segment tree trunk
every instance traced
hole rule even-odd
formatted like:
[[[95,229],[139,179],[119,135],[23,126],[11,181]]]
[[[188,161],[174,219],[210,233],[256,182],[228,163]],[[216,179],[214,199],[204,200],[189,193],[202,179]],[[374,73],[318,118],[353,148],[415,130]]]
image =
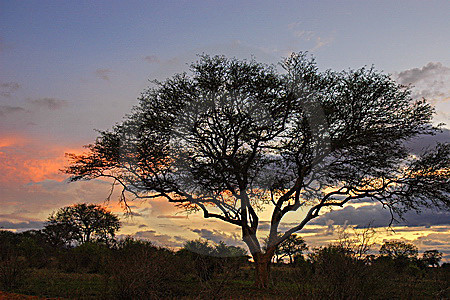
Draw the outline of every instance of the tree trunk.
[[[269,285],[269,279],[270,267],[272,256],[267,253],[261,254],[263,253],[257,253],[253,256],[255,263],[255,285],[259,288],[267,288]]]

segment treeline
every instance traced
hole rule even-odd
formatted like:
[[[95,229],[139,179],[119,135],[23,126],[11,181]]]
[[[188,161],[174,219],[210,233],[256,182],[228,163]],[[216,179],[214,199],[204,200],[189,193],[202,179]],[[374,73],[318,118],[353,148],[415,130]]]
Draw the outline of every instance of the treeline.
[[[309,250],[304,238],[294,234],[277,247],[273,261],[270,266],[270,289],[258,290],[254,285],[254,268],[245,249],[220,242],[216,244],[203,240],[188,241],[177,251],[155,245],[149,241],[131,238],[117,239],[115,233],[120,227],[119,218],[102,207],[92,204],[76,204],[58,210],[49,217],[42,230],[33,230],[17,233],[0,230],[0,290],[31,294],[47,297],[123,299],[150,299],[184,297],[216,298],[299,297],[315,299],[449,298],[449,263],[440,264],[443,254],[436,250],[425,251],[420,257],[416,246],[400,241],[385,242],[375,256],[373,246],[374,230],[370,228],[350,234],[344,230],[340,232],[338,243]]]
[[[0,290],[7,291],[21,291],[29,276],[33,276],[33,270],[41,269],[59,272],[78,274],[100,274],[109,285],[106,295],[120,299],[133,299],[169,297],[188,295],[189,289],[185,285],[194,283],[208,289],[209,281],[223,275],[229,280],[238,274],[238,270],[249,262],[244,248],[229,246],[222,242],[215,245],[203,240],[187,241],[182,249],[175,251],[163,247],[159,247],[148,241],[135,239],[128,237],[124,239],[104,241],[98,240],[86,242],[75,246],[55,246],[45,233],[40,230],[34,230],[17,233],[0,230]]]

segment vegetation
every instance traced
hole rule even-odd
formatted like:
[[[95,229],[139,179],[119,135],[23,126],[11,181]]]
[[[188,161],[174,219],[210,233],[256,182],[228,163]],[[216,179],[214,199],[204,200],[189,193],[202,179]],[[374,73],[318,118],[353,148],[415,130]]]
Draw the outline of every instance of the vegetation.
[[[178,74],[162,82],[154,82],[155,86],[142,93],[139,104],[125,120],[109,131],[101,132],[96,142],[87,146],[90,152],[79,155],[70,155],[71,163],[66,170],[73,181],[103,177],[115,179],[113,184],[120,183],[123,189],[141,198],[163,197],[188,211],[202,211],[205,218],[216,218],[242,228],[242,236],[256,264],[256,282],[261,287],[268,287],[270,263],[278,246],[320,214],[323,209],[341,207],[354,200],[378,201],[395,216],[409,210],[419,210],[423,206],[449,209],[450,144],[441,144],[419,156],[409,155],[405,142],[420,135],[433,134],[437,129],[431,125],[433,109],[425,100],[416,101],[411,98],[409,89],[396,83],[390,76],[369,68],[339,72],[329,71],[319,72],[314,60],[302,53],[292,55],[281,62],[282,71],[257,62],[201,55],[198,62],[191,64],[191,74]],[[264,251],[257,236],[260,223],[258,214],[264,208],[272,211],[268,241]],[[285,215],[296,211],[302,219],[279,236],[279,225]]]
[[[91,242],[92,239],[107,243],[114,239],[115,233],[120,227],[120,223],[118,217],[101,206],[92,204],[81,203],[61,208],[55,213],[50,216],[43,230],[43,232],[47,238],[53,245],[60,246],[66,246],[74,242],[81,244]]]
[[[96,241],[71,247],[59,248],[51,244],[37,232],[13,233],[0,230],[0,290],[43,297],[81,299],[122,299],[201,298],[228,299],[233,298],[248,299],[265,298],[346,299],[442,299],[450,297],[448,280],[450,269],[447,265],[428,266],[424,261],[429,257],[431,252],[424,253],[420,260],[409,257],[405,259],[379,255],[370,260],[363,258],[337,244],[310,250],[307,256],[300,256],[292,263],[278,263],[272,265],[273,276],[268,289],[259,289],[252,284],[251,269],[255,265],[246,257],[244,249],[220,243],[215,244],[202,240],[189,241],[178,251],[158,247],[150,242],[128,238],[107,244]],[[438,251],[433,251],[432,257],[441,255]],[[35,251],[39,252],[40,260],[36,260]]]

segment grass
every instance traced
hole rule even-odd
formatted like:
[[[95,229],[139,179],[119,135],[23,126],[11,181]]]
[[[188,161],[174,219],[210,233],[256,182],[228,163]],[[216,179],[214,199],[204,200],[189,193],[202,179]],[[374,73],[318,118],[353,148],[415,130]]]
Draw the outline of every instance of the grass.
[[[55,298],[62,298],[91,299],[98,299],[107,297],[110,294],[108,281],[103,276],[98,274],[87,274],[65,273],[56,269],[30,269],[26,277],[22,286],[14,291],[21,294],[34,295],[42,297]]]
[[[320,287],[320,283],[307,282],[303,283],[291,278],[290,280],[273,280],[273,287],[262,291],[253,285],[253,271],[247,268],[242,268],[236,277],[218,277],[206,283],[201,283],[192,276],[174,281],[174,298],[193,299],[203,298],[248,299],[324,299],[324,296],[312,296]],[[88,299],[114,299],[114,283],[104,275],[84,273],[66,273],[56,269],[29,269],[21,287],[11,291],[18,294],[31,295],[47,298]],[[373,291],[368,299],[447,299],[449,296],[447,272],[436,272],[436,274],[429,274],[425,276],[405,276],[383,280],[384,284]],[[285,275],[292,275],[292,268],[282,267],[274,267],[272,274],[278,277]]]

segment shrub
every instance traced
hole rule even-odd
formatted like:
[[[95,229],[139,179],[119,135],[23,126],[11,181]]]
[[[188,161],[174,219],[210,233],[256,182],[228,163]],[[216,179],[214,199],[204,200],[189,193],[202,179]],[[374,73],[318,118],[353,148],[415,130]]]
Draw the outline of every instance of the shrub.
[[[20,257],[16,256],[10,256],[10,257],[0,261],[0,285],[2,289],[7,290],[11,290],[20,286],[23,282],[26,273],[26,269],[24,261]]]
[[[109,277],[112,278],[115,294],[118,299],[157,299],[163,297],[173,297],[179,295],[179,290],[176,283],[179,278],[183,276],[176,259],[174,253],[166,249],[159,248],[148,242],[135,240],[128,238],[123,241],[119,242],[108,263],[107,269]]]
[[[83,273],[100,273],[105,271],[105,268],[111,251],[107,246],[101,243],[93,242],[88,242],[73,248],[66,249],[61,252],[60,264],[60,268],[66,272]]]

